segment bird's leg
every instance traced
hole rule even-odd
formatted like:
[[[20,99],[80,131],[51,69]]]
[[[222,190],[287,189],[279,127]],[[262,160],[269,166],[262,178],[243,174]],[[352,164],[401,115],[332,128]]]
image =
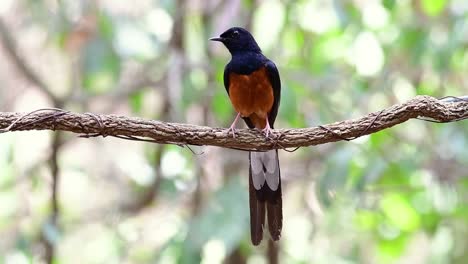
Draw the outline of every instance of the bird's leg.
[[[235,138],[236,131],[235,126],[237,122],[239,117],[240,117],[240,113],[238,113],[235,119],[229,128],[227,132],[228,134],[229,135],[232,130],[233,138]]]
[[[273,134],[273,132],[270,126],[268,118],[266,118],[266,125],[264,129],[262,131],[265,135],[268,139],[269,137],[270,136],[268,135]]]

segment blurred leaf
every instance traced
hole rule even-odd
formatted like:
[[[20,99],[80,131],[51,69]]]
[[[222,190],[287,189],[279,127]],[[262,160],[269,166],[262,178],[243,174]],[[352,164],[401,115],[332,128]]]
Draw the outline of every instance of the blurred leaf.
[[[406,161],[400,161],[402,162],[397,162],[389,164],[377,181],[376,184],[384,188],[388,187],[393,188],[400,188],[409,186],[411,172],[413,171],[412,165]]]
[[[280,106],[279,111],[279,116],[284,120],[288,121],[288,127],[305,127],[305,122],[303,116],[299,114],[297,106],[298,106],[296,96],[299,93],[295,92],[299,89],[293,89],[293,87],[283,87],[282,90]]]
[[[226,249],[228,255],[240,242],[244,238],[249,227],[248,204],[246,188],[237,180],[231,180],[212,197],[206,208],[195,218],[190,226],[188,237],[186,241],[186,248],[185,252],[199,252],[202,248],[204,244],[211,240],[217,240],[221,241]]]
[[[365,169],[369,169],[364,166],[367,164],[363,164],[356,158],[355,158],[350,161],[349,166],[349,172],[348,177],[346,183],[346,188],[351,191],[355,189],[357,190],[361,190],[363,189],[366,182],[364,177],[365,173]]]
[[[144,92],[137,92],[139,93],[135,93],[129,97],[129,101],[130,105],[131,108],[134,113],[140,113],[142,109],[144,97]]]
[[[117,262],[121,245],[121,241],[118,237],[116,233],[110,229],[103,228],[96,233],[94,237],[87,241],[80,250],[80,256],[88,263],[94,263]]]
[[[456,49],[451,56],[451,67],[448,68],[450,68],[454,71],[464,71],[468,70],[468,51],[467,51],[464,49]]]
[[[188,75],[183,77],[183,107],[184,109],[195,104],[202,105],[208,104],[207,95],[210,91],[206,91],[211,87],[208,87],[208,78],[206,73],[198,70],[193,70]],[[222,81],[220,82],[216,82],[215,93],[221,90],[226,91],[221,88]],[[225,99],[228,98],[227,93],[224,94]]]
[[[169,199],[176,199],[179,195],[179,191],[176,185],[177,182],[172,178],[168,179],[164,178],[161,180],[161,184],[160,189],[163,195]]]
[[[392,10],[395,6],[396,2],[395,4],[396,0],[383,0],[382,2],[384,7],[390,10]]]
[[[101,93],[112,89],[115,84],[120,71],[120,61],[113,49],[111,43],[99,38],[97,38],[90,42],[84,54],[84,88],[89,91],[95,93]]]
[[[437,91],[438,91],[439,86],[437,83],[426,81],[422,80],[417,87],[417,94],[420,95],[428,95],[435,96]]]
[[[430,234],[434,233],[437,229],[442,219],[441,215],[435,212],[430,212],[428,213],[423,214],[419,215],[421,216],[420,218],[425,231],[426,231]]]
[[[441,14],[445,7],[447,2],[447,0],[421,0],[421,7],[422,9],[427,15],[432,16],[437,16]]]
[[[156,252],[155,259],[155,263],[197,263],[197,259],[199,262],[199,257],[191,255],[192,259],[187,258],[185,262],[180,261],[183,259],[183,255],[191,253],[192,252],[184,252],[185,238],[187,230],[183,229],[178,232],[172,239],[165,244],[159,252]]]
[[[348,172],[349,164],[353,153],[349,150],[351,149],[343,148],[341,150],[334,153],[328,156],[327,164],[327,168],[324,172],[324,174],[320,176],[317,186],[318,190],[317,191],[318,197],[319,199],[325,207],[331,206],[335,198],[337,193],[342,193],[344,189],[349,174]]]
[[[111,17],[106,14],[102,12],[98,14],[98,29],[99,27],[100,36],[102,36],[108,41],[112,41],[114,36],[114,25],[112,20]]]
[[[380,202],[380,206],[382,210],[388,219],[391,224],[399,228],[400,230],[409,232],[415,230],[420,227],[421,220],[419,215],[416,211],[411,205],[407,197],[397,193],[387,193]]]
[[[345,47],[349,44],[349,40],[347,40],[345,35],[342,34],[341,30],[334,30],[320,36],[316,38],[312,47],[311,53],[312,57],[309,61],[310,65],[310,70],[315,74],[322,74],[330,67],[329,64],[331,64],[332,60],[337,58],[343,55],[342,53]]]
[[[83,85],[86,90],[95,93],[105,92],[112,89],[120,73],[120,59],[117,55],[113,47],[114,27],[110,17],[103,13],[98,13],[98,27],[99,35],[88,42],[83,52],[83,58],[82,62],[83,66]]]
[[[411,28],[405,28],[402,32],[398,41],[403,47],[405,49],[401,52],[406,52],[410,59],[413,64],[418,64],[422,56],[426,50],[428,41],[427,38],[427,33],[423,30],[419,28],[413,27],[415,28],[409,27]]]
[[[284,52],[289,56],[288,65],[286,65],[290,68],[302,68],[304,63],[304,58],[299,55],[303,53],[304,45],[304,33],[298,29],[294,30],[295,29],[286,28],[284,31],[283,41],[286,48]]]
[[[225,90],[217,89],[214,93],[213,99],[212,102],[212,108],[214,113],[218,120],[221,120],[224,125],[233,121],[235,117],[232,106],[229,100],[229,98]]]
[[[354,87],[353,88],[359,92],[363,92],[357,95],[362,94],[367,92],[368,93],[370,88],[371,88],[369,79],[365,78],[355,78],[353,84]]]
[[[0,192],[0,231],[7,227],[13,222],[15,222],[15,218],[14,216],[17,210],[18,204],[18,198],[14,190],[10,189],[9,190]]]
[[[14,186],[15,182],[15,176],[14,167],[12,162],[13,148],[12,150],[13,146],[12,144],[4,144],[0,149],[0,192],[4,189],[8,189]]]
[[[381,220],[381,218],[378,213],[372,211],[366,210],[358,210],[354,216],[354,223],[360,228],[364,230],[375,230]]]
[[[404,235],[401,235],[396,238],[391,240],[389,240],[381,239],[378,243],[378,250],[379,256],[382,262],[379,263],[394,263],[395,259],[402,255],[404,253],[408,240],[408,236]]]

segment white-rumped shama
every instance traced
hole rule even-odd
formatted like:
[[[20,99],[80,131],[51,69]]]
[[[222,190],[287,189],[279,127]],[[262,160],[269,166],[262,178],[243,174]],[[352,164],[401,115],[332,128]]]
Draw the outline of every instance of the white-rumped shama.
[[[218,37],[209,40],[222,42],[232,55],[231,61],[226,66],[224,72],[224,85],[237,115],[228,132],[232,132],[235,138],[235,125],[239,117],[242,117],[249,128],[261,129],[266,136],[270,135],[277,115],[280,102],[281,83],[279,73],[274,63],[263,55],[261,50],[252,35],[245,29],[238,27],[232,27]],[[249,192],[251,235],[251,240],[254,245],[258,245],[263,237],[263,228],[265,224],[265,215],[267,219],[268,227],[272,239],[276,241],[280,238],[282,226],[282,200],[279,162],[277,149],[264,152],[249,152]]]

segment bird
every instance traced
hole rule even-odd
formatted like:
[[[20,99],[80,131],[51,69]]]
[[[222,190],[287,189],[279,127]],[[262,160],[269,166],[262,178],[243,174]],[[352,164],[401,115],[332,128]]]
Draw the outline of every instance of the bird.
[[[260,129],[268,139],[272,135],[272,131],[280,103],[281,89],[281,82],[279,72],[274,62],[264,56],[258,44],[250,32],[240,27],[232,27],[224,32],[218,37],[210,38],[211,41],[222,42],[231,54],[231,60],[224,68],[224,85],[233,107],[237,113],[234,121],[227,132],[235,137],[236,133],[235,126],[240,116],[250,129]],[[269,232],[273,241],[278,241],[281,235],[282,225],[282,196],[278,150],[270,150],[263,152],[249,151],[249,189],[250,223],[251,243],[256,246],[262,241],[266,217]]]

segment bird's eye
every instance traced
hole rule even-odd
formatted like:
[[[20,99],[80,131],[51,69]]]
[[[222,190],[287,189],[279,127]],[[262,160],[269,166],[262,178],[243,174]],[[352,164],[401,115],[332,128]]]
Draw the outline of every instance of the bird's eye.
[[[236,30],[232,32],[232,36],[234,37],[238,37],[239,36],[239,32]]]

